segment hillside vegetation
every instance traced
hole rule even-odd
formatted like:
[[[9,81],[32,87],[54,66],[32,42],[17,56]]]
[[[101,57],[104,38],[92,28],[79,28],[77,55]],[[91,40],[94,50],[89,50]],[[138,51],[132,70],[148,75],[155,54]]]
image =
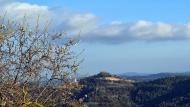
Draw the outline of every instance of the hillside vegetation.
[[[190,77],[183,76],[179,76],[163,78],[147,82],[137,82],[125,79],[121,79],[121,78],[114,75],[112,75],[108,73],[103,72],[99,74],[97,74],[97,75],[85,78],[80,81],[84,86],[82,90],[77,94],[79,98],[83,98],[85,104],[90,107],[176,107],[189,107],[190,105]],[[113,79],[106,79],[108,78],[115,78]]]

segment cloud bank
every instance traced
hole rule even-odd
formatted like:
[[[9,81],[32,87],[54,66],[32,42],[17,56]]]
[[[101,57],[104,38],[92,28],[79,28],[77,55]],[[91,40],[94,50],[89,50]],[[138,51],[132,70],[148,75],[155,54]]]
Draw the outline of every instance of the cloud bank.
[[[101,21],[100,21],[98,16],[97,16],[92,13],[81,13],[65,10],[57,9],[53,9],[49,8],[51,7],[34,4],[25,3],[21,2],[17,2],[10,0],[4,1],[6,0],[0,0],[0,7],[1,11],[6,11],[9,17],[13,19],[18,21],[22,19],[24,15],[26,15],[32,24],[34,22],[38,15],[40,15],[41,21],[41,25],[46,25],[47,21],[53,19],[53,23],[51,28],[58,29],[56,30],[63,31],[63,30],[71,34],[76,34],[81,31],[81,37],[82,41],[90,43],[94,42],[105,43],[123,43],[133,41],[162,41],[185,40],[189,40],[190,38],[190,23],[180,24],[174,24],[162,22],[153,22],[145,20],[140,20],[135,22],[131,22],[113,21],[109,23],[105,24],[101,24]]]

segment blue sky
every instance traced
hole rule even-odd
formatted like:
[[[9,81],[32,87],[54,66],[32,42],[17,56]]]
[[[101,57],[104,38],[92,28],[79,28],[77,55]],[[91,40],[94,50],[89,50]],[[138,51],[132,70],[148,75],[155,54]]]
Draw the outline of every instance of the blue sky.
[[[190,20],[189,18],[190,16],[189,12],[190,8],[189,4],[190,2],[189,0],[138,0],[108,0],[110,1],[104,0],[97,0],[93,1],[81,0],[53,0],[20,0],[23,1],[28,2],[30,3],[43,5],[47,5],[53,8],[66,8],[82,12],[91,12],[95,14],[101,18],[101,20],[106,21],[104,22],[116,20],[131,21],[135,21],[145,19],[143,20],[157,21],[161,21],[174,23],[178,23],[189,22]]]
[[[85,74],[93,74],[98,72],[104,70],[114,73],[136,72],[145,73],[170,72],[181,72],[190,71],[190,31],[190,16],[189,12],[190,8],[190,0],[108,0],[79,0],[23,0],[11,1],[4,5],[5,9],[11,10],[10,13],[19,14],[26,12],[30,9],[32,15],[32,12],[41,14],[45,18],[50,17],[56,20],[54,24],[55,28],[59,29],[64,28],[68,32],[75,34],[81,30],[81,41],[76,50],[78,51],[86,49],[81,57],[85,59],[81,67],[80,73]]]

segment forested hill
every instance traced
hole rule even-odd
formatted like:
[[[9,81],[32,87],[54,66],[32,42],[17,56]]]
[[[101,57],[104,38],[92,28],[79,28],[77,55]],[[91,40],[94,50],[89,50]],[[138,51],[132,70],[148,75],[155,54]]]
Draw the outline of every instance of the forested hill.
[[[190,107],[190,77],[186,76],[179,76],[163,78],[147,82],[136,82],[132,80],[124,79],[121,78],[115,75],[111,75],[111,74],[104,72],[100,72],[102,73],[89,77],[80,80],[80,83],[84,86],[81,91],[77,94],[78,98],[82,98],[84,101],[85,105],[89,106],[90,107],[176,107]]]

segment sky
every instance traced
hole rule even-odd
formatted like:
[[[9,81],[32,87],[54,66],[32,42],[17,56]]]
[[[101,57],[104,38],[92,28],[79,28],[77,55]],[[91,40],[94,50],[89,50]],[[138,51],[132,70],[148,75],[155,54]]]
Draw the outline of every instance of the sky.
[[[11,18],[18,21],[23,15],[27,14],[31,20],[40,14],[42,20],[41,25],[45,24],[47,20],[53,20],[52,26],[50,27],[57,31],[65,31],[71,35],[77,35],[80,31],[80,42],[74,50],[78,52],[84,49],[85,50],[80,57],[85,59],[80,68],[80,73],[86,75],[94,74],[103,71],[107,71],[111,73],[117,74],[130,72],[147,73],[170,72],[183,72],[190,71],[190,66],[189,68],[190,60],[190,16],[189,12],[190,8],[190,0],[115,0],[79,0],[7,0],[0,0],[0,7],[1,11],[6,11]]]

